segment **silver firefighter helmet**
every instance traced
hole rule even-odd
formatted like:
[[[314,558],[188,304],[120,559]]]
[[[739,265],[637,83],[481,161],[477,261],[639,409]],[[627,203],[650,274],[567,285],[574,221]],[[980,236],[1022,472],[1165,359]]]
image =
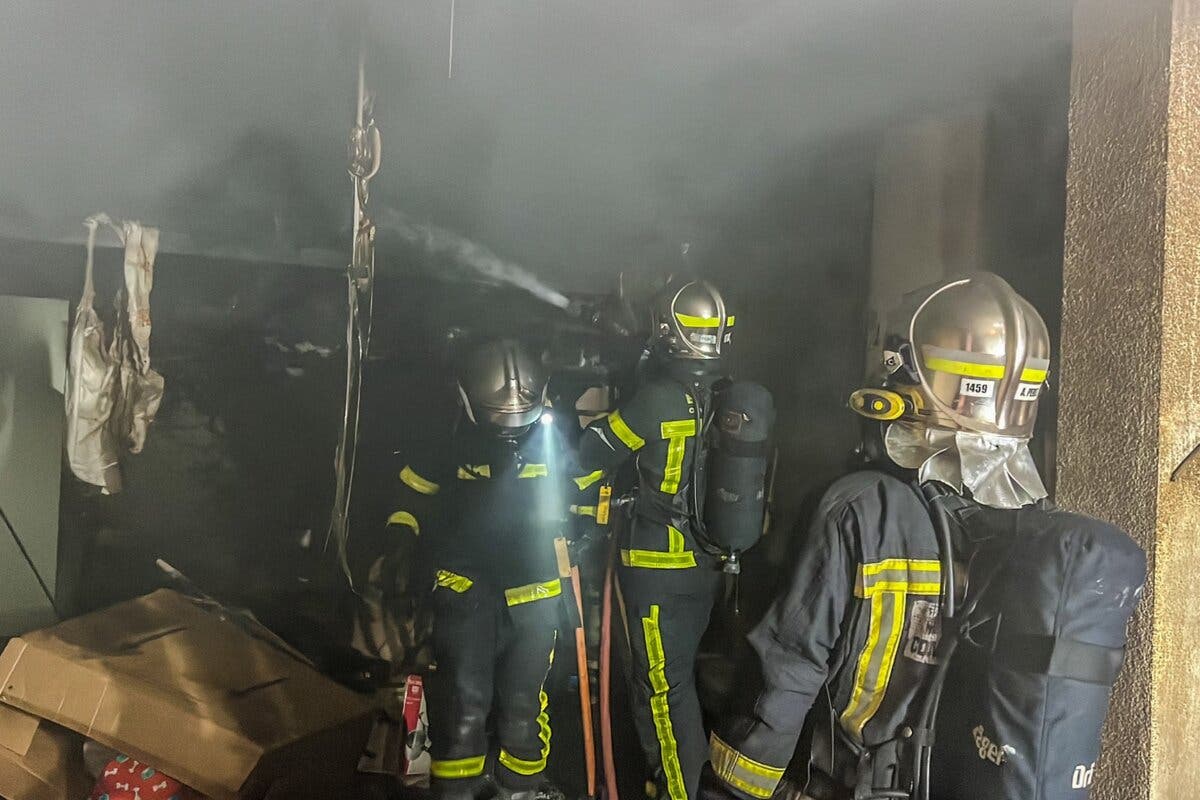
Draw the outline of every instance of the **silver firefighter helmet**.
[[[724,346],[730,344],[735,317],[729,314],[721,293],[712,285],[704,281],[671,280],[652,300],[652,342],[662,347],[666,355],[674,358],[713,360],[721,358]]]
[[[1050,341],[1045,324],[1035,309],[999,276],[982,272],[949,279],[908,294],[880,327],[877,342],[879,359],[868,377],[868,387],[852,394],[850,407],[864,416],[889,423],[882,439],[890,460],[903,467],[918,470],[920,481],[938,481],[958,491],[968,490],[979,503],[998,508],[1017,508],[1047,496],[1027,444],[1032,435],[1040,396],[1050,365]]]
[[[1044,322],[1033,306],[1000,277],[990,273],[980,272],[946,280],[908,294],[880,328],[879,365],[870,382],[902,395],[905,402],[900,420],[932,428],[1025,438],[1032,436],[1040,394],[1050,367],[1050,339]]]
[[[474,350],[466,359],[459,373],[458,388],[463,407],[469,419],[477,425],[487,426],[500,433],[515,434],[522,432],[539,419],[545,408],[548,376],[539,358],[526,346],[514,340],[504,339],[488,343]]]

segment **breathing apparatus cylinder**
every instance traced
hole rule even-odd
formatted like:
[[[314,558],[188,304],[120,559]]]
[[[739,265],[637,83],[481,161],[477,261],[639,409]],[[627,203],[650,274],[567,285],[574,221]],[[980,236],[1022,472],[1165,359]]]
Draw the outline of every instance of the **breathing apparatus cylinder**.
[[[741,552],[753,546],[762,535],[767,507],[767,475],[771,459],[772,437],[776,414],[771,393],[764,387],[754,382],[736,381],[715,393],[707,468],[704,517],[707,538],[712,546],[719,548],[734,565],[734,572]]]

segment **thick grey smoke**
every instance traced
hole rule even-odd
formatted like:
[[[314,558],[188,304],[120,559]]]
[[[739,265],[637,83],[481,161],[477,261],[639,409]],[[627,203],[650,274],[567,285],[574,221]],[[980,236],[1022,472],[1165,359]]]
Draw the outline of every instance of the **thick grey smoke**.
[[[78,238],[80,220],[97,209],[158,225],[179,249],[309,263],[344,264],[346,222],[351,208],[344,141],[352,117],[358,12],[365,8],[369,24],[368,70],[384,140],[384,167],[372,185],[373,199],[481,243],[555,284],[581,289],[622,269],[633,273],[682,241],[697,241],[697,259],[731,210],[762,201],[754,194],[770,176],[822,143],[895,117],[951,105],[998,82],[1015,82],[1028,64],[1064,47],[1069,37],[1069,0],[609,0],[456,0],[453,79],[447,79],[451,0],[179,0],[93,0],[82,2],[6,2],[0,10],[0,235],[57,240]]]
[[[469,269],[486,282],[511,285],[526,291],[549,304],[562,309],[570,308],[570,300],[560,292],[548,286],[523,267],[498,257],[486,247],[453,232],[432,224],[412,220],[396,209],[384,208],[375,219],[380,233],[394,235],[406,243],[419,247],[427,255],[436,259],[449,258],[455,266]]]

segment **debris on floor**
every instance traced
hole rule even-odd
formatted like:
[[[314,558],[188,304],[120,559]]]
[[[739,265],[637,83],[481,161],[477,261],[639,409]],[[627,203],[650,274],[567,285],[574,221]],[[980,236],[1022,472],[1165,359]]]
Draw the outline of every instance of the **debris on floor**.
[[[0,659],[0,796],[14,800],[86,797],[91,785],[82,766],[82,740],[69,732],[87,737],[112,750],[141,769],[172,780],[214,800],[257,800],[264,797],[329,798],[351,785],[376,713],[370,703],[315,671],[270,640],[230,621],[219,608],[166,589],[11,640]]]

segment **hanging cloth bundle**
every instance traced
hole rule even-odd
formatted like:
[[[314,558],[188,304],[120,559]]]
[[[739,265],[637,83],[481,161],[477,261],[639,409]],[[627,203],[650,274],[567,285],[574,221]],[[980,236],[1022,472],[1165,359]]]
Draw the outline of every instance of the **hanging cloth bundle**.
[[[84,285],[71,334],[66,403],[67,430],[66,455],[73,473],[83,481],[101,487],[107,494],[120,491],[119,453],[123,447],[136,454],[142,451],[148,430],[162,401],[164,378],[150,367],[149,345],[151,330],[149,300],[153,282],[153,268],[158,249],[159,231],[136,222],[114,223],[107,215],[97,214],[84,221],[88,231]],[[124,286],[116,296],[117,313],[111,341],[106,343],[105,325],[94,309],[95,292],[93,281],[95,240],[101,223],[115,231],[124,247]]]

